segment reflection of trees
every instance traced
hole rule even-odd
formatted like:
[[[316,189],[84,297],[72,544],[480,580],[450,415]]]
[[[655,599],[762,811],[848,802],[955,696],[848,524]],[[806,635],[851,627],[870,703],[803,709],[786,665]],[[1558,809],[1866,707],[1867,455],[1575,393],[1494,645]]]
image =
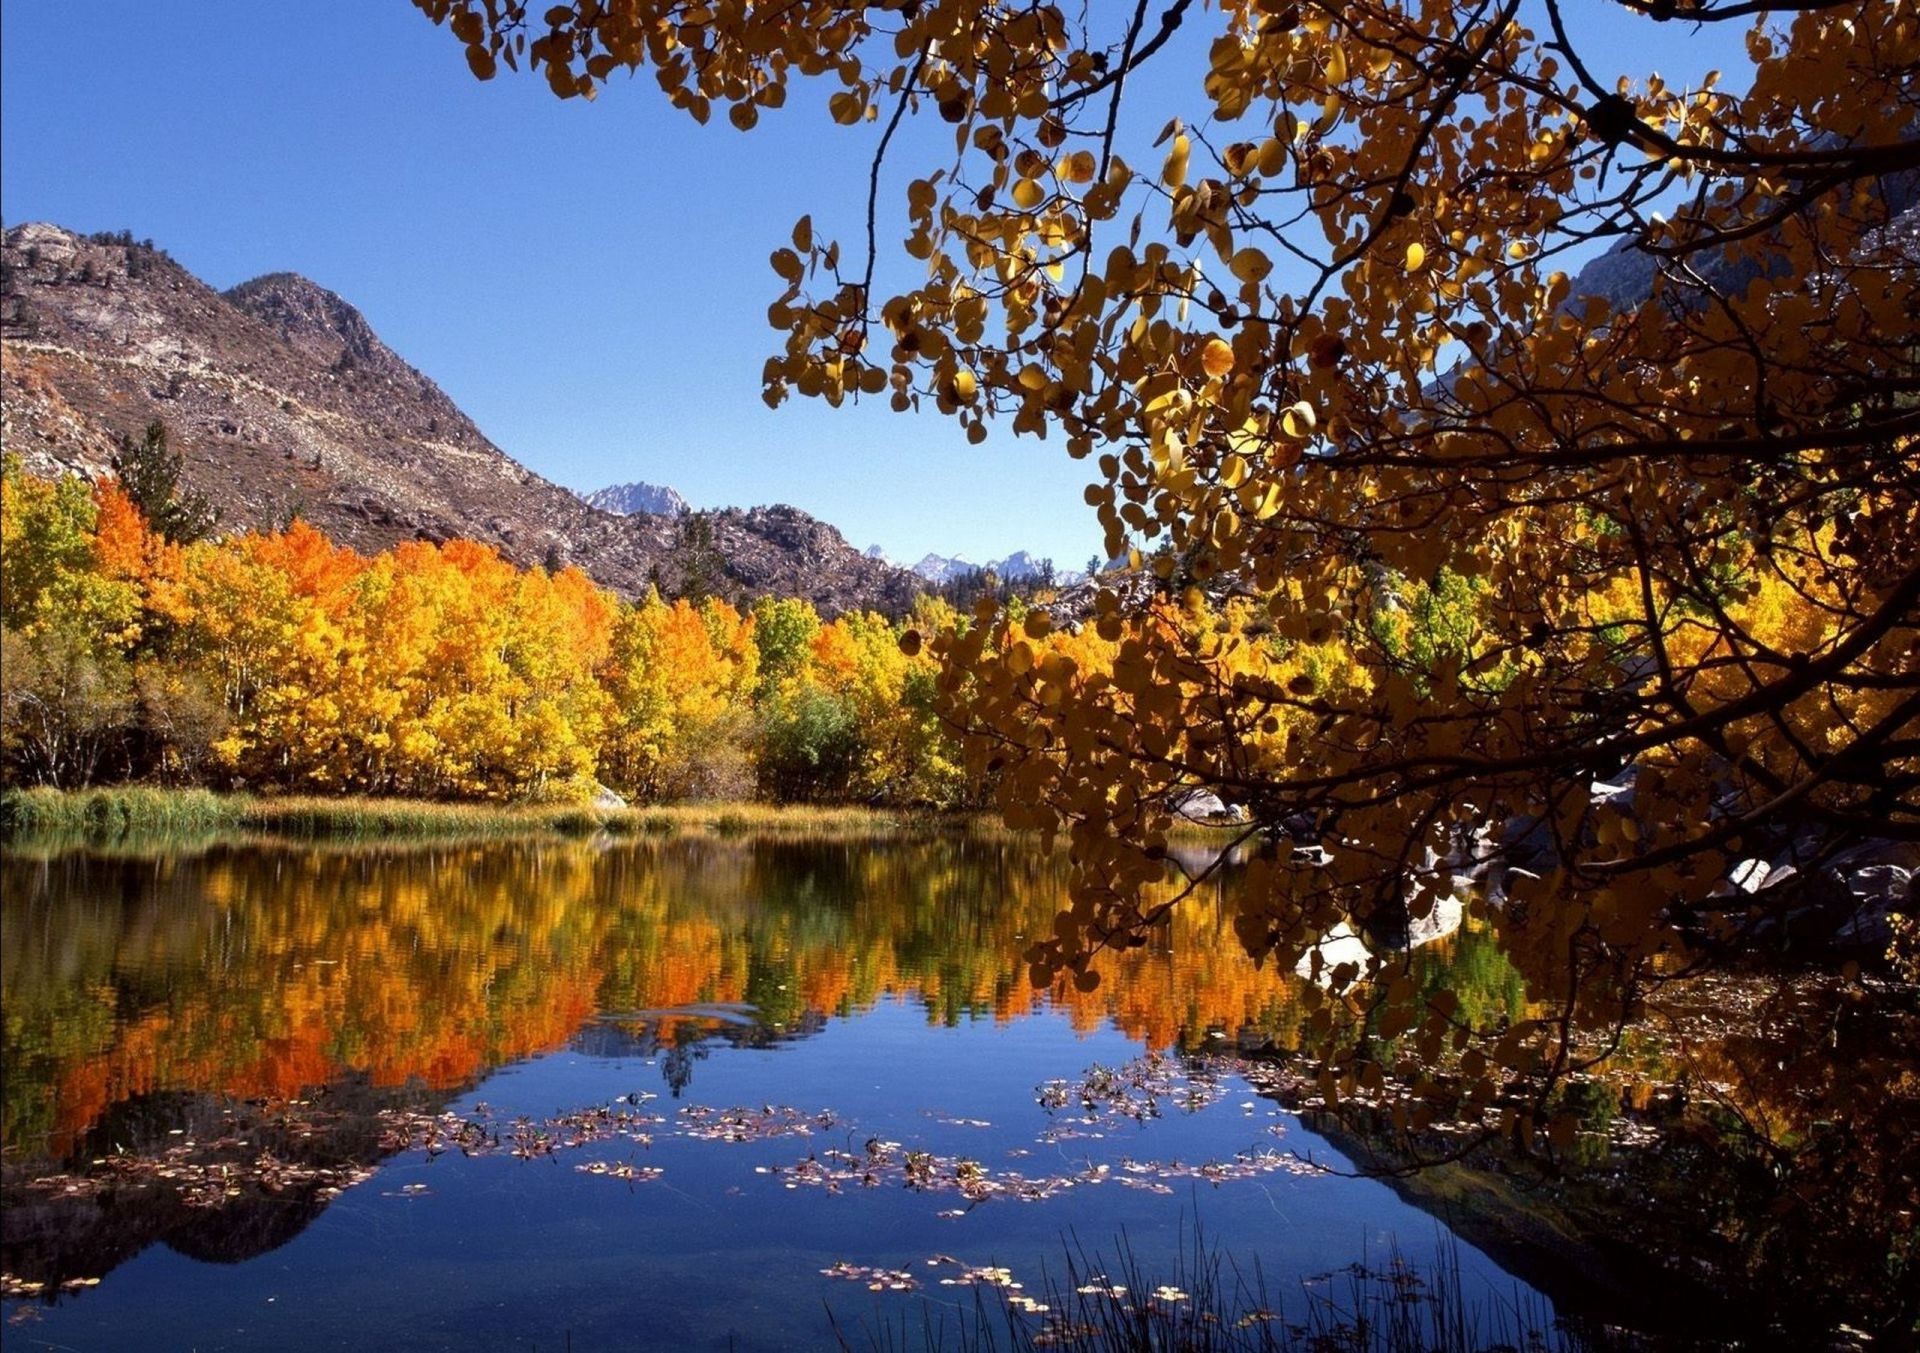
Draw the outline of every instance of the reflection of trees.
[[[264,1140],[286,1100],[438,1103],[503,1062],[569,1045],[592,1055],[656,1058],[669,1089],[683,1091],[713,1045],[757,1046],[806,1034],[889,993],[917,1000],[930,1022],[1020,1018],[1036,1005],[1018,953],[1049,925],[1064,893],[1064,859],[1009,842],[939,838],[882,844],[785,841],[544,842],[365,850],[236,846],[151,861],[78,855],[10,866],[0,878],[8,1198],[37,1157],[93,1158],[117,1144],[163,1143],[175,1126],[213,1140],[202,1118],[240,1113],[251,1141]],[[1629,1032],[1613,1064],[1624,1103],[1644,1110],[1677,1081],[1691,1084],[1708,1124],[1749,1151],[1675,1134],[1701,1200],[1719,1200],[1704,1227],[1754,1227],[1753,1245],[1783,1252],[1812,1235],[1864,1238],[1859,1246],[1803,1246],[1808,1281],[1833,1289],[1827,1269],[1867,1254],[1899,1216],[1890,1201],[1913,1191],[1912,1037],[1868,1036],[1846,994],[1820,987],[1730,1028],[1728,999],[1703,1013],[1661,1008]],[[1199,1048],[1243,1036],[1286,1051],[1300,1045],[1310,1004],[1294,974],[1254,966],[1234,934],[1231,877],[1211,900],[1176,908],[1140,947],[1102,954],[1096,992],[1058,984],[1048,995],[1083,1030],[1107,1020],[1143,1042]],[[157,1196],[112,1220],[94,1199],[7,1209],[7,1252],[117,1257],[159,1238],[198,1253],[222,1223]],[[1457,992],[1463,1018],[1485,1027],[1528,1013],[1520,978],[1487,933],[1474,928],[1406,956],[1418,989]],[[230,1226],[240,1254],[278,1244],[325,1204],[316,1191],[247,1199]],[[329,1114],[310,1151],[361,1166],[379,1159],[380,1145],[359,1116]],[[1787,1207],[1749,1206],[1785,1195]]]
[[[8,1150],[63,1155],[115,1105],[160,1090],[185,1090],[242,1099],[287,1098],[353,1073],[377,1087],[465,1085],[502,1062],[556,1048],[582,1033],[596,1012],[649,1011],[648,1036],[684,1070],[711,1024],[684,1008],[743,1002],[767,1031],[792,1033],[895,992],[919,1000],[933,1021],[1020,1017],[1035,1004],[1017,955],[1050,922],[1064,892],[1064,861],[1016,844],[941,837],[887,844],[673,841],[619,845],[552,842],[367,850],[238,846],[158,860],[68,856],[8,871],[0,890],[4,916]],[[1051,994],[1082,1030],[1111,1017],[1128,1034],[1163,1045],[1258,1027],[1290,1046],[1295,1024],[1292,975],[1254,967],[1236,943],[1225,903],[1181,908],[1146,946],[1102,958],[1108,980],[1093,994],[1062,985]]]

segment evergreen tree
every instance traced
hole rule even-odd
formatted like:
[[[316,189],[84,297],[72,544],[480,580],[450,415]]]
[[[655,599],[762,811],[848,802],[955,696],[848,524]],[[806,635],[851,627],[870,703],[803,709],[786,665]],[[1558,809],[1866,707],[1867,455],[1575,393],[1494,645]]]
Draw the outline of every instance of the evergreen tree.
[[[152,529],[174,544],[188,544],[212,534],[218,514],[204,494],[182,491],[179,485],[181,457],[169,449],[167,432],[162,421],[153,420],[138,443],[124,433],[111,465],[128,497],[140,508]]]

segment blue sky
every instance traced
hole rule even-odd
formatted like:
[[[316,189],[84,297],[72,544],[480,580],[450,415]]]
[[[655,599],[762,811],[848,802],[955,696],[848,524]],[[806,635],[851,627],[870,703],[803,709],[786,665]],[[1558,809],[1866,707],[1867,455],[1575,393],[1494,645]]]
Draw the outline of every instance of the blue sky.
[[[504,450],[553,480],[579,488],[639,478],[675,486],[698,506],[790,502],[909,563],[929,550],[986,559],[1024,548],[1077,568],[1098,545],[1097,527],[1080,497],[1091,467],[1069,460],[1060,441],[996,435],[974,448],[948,419],[892,414],[881,400],[835,409],[796,396],[774,412],[759,400],[761,364],[779,343],[764,314],[779,287],[765,260],[804,211],[853,251],[863,231],[866,166],[878,128],[836,128],[825,115],[826,86],[804,87],[749,135],[716,120],[704,129],[668,108],[649,78],[612,84],[596,102],[555,100],[537,77],[473,81],[456,42],[402,0],[329,0],[312,3],[7,0],[0,13],[0,210],[7,224],[42,219],[83,231],[126,228],[159,244],[217,288],[277,269],[300,272],[356,304],[391,347],[439,383]],[[903,234],[901,193],[918,143],[935,156],[947,130],[932,120],[903,137],[882,195],[882,246]],[[1150,85],[1130,119],[1138,164],[1167,109]]]

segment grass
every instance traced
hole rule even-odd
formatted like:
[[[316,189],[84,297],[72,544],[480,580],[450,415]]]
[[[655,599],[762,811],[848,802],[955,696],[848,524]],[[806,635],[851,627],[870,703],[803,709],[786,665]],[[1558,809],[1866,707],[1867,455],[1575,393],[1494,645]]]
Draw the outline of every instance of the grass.
[[[1191,1353],[1459,1353],[1495,1349],[1529,1353],[1582,1353],[1597,1346],[1584,1335],[1556,1324],[1550,1308],[1537,1297],[1469,1296],[1457,1241],[1446,1235],[1432,1267],[1419,1270],[1393,1249],[1380,1266],[1358,1264],[1303,1281],[1290,1295],[1271,1292],[1256,1262],[1250,1273],[1209,1245],[1197,1225],[1170,1273],[1148,1274],[1122,1234],[1111,1258],[1089,1252],[1072,1238],[1065,1245],[1063,1278],[1047,1277],[1040,1292],[1028,1294],[1044,1308],[1044,1315],[1024,1314],[996,1299],[995,1289],[976,1286],[971,1309],[923,1304],[917,1330],[911,1318],[877,1322],[858,1332],[857,1342],[835,1326],[841,1349],[1007,1350],[1064,1349],[1079,1353],[1128,1353],[1170,1349]]]
[[[301,796],[274,797],[140,786],[118,786],[69,791],[38,788],[0,793],[0,837],[10,842],[97,844],[140,838],[200,838],[220,834],[245,834],[302,840],[372,841],[541,836],[584,837],[604,832],[617,836],[778,836],[861,839],[972,829],[968,816],[843,806],[696,803],[608,809],[566,804],[457,803],[410,799]]]
[[[607,809],[575,804],[489,803],[350,796],[270,796],[133,785],[70,790],[12,789],[0,793],[0,840],[43,848],[165,839],[168,843],[242,834],[311,841],[365,842],[554,836],[578,838],[604,833],[616,836],[785,837],[842,840],[866,840],[958,832],[990,840],[1015,837],[991,814],[844,805],[774,804],[760,802],[688,803]],[[1174,839],[1221,842],[1230,834],[1219,827],[1176,822]]]
[[[8,791],[0,797],[0,831],[8,840],[30,836],[71,836],[113,839],[132,834],[196,834],[240,828],[241,799],[198,789],[169,789],[133,786],[64,791],[41,788]]]

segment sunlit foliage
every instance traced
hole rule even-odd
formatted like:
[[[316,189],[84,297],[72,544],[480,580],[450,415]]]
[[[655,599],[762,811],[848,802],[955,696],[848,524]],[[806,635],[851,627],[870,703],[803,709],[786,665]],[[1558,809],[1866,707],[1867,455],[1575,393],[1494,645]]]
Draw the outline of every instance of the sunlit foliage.
[[[1760,908],[1792,906],[1791,891],[1727,900],[1727,874],[1743,857],[1822,852],[1859,835],[1920,839],[1920,334],[1913,177],[1920,168],[1920,16],[1905,4],[1474,0],[1028,6],[978,0],[700,9],[651,0],[415,1],[462,42],[475,75],[532,66],[560,96],[592,95],[616,73],[646,67],[675,106],[748,128],[810,77],[836,123],[881,128],[860,243],[848,250],[804,217],[776,247],[766,399],[879,397],[952,415],[977,442],[992,419],[1092,459],[1106,552],[1139,562],[1100,593],[1094,625],[1115,651],[1110,672],[1087,670],[1028,616],[984,608],[973,627],[928,638],[945,667],[942,713],[968,729],[968,764],[996,772],[1007,817],[1072,842],[1072,905],[1029,952],[1035,980],[1092,979],[1091,957],[1154,919],[1172,803],[1198,787],[1309,848],[1275,863],[1241,904],[1244,939],[1290,963],[1333,925],[1423,915],[1449,887],[1454,864],[1499,846],[1510,822],[1548,840],[1493,918],[1557,1018],[1473,1028],[1376,964],[1334,977],[1435,1047],[1458,1036],[1485,1042],[1460,1104],[1526,1142],[1541,1125],[1579,1021],[1620,1018],[1659,968],[1740,947]],[[881,256],[883,168],[900,122],[918,115],[951,124],[953,153],[907,168],[905,260]],[[1727,25],[1745,29],[1744,61],[1688,85],[1597,65],[1601,52],[1666,52]],[[1153,139],[1128,120],[1140,71],[1187,101]],[[1332,1085],[1347,1094],[1378,1075],[1366,1049],[1328,1040]],[[1414,1082],[1404,1107],[1419,1121],[1452,1098],[1443,1085]],[[1576,291],[1570,272],[1611,245],[1604,277]],[[1186,51],[1205,22],[1205,55],[1184,74],[1160,68]],[[1310,661],[1331,642],[1348,670]]]
[[[61,785],[137,777],[308,792],[499,800],[578,800],[608,787],[642,800],[775,798],[955,806],[966,796],[956,741],[935,711],[935,661],[901,651],[902,626],[865,612],[823,621],[807,601],[765,598],[745,615],[721,599],[622,602],[576,570],[521,569],[473,541],[409,542],[371,558],[334,543],[309,524],[178,544],[163,537],[118,482],[42,481],[9,461],[4,485],[5,763],[12,779]],[[929,630],[949,623],[953,613],[929,600],[913,622]]]

